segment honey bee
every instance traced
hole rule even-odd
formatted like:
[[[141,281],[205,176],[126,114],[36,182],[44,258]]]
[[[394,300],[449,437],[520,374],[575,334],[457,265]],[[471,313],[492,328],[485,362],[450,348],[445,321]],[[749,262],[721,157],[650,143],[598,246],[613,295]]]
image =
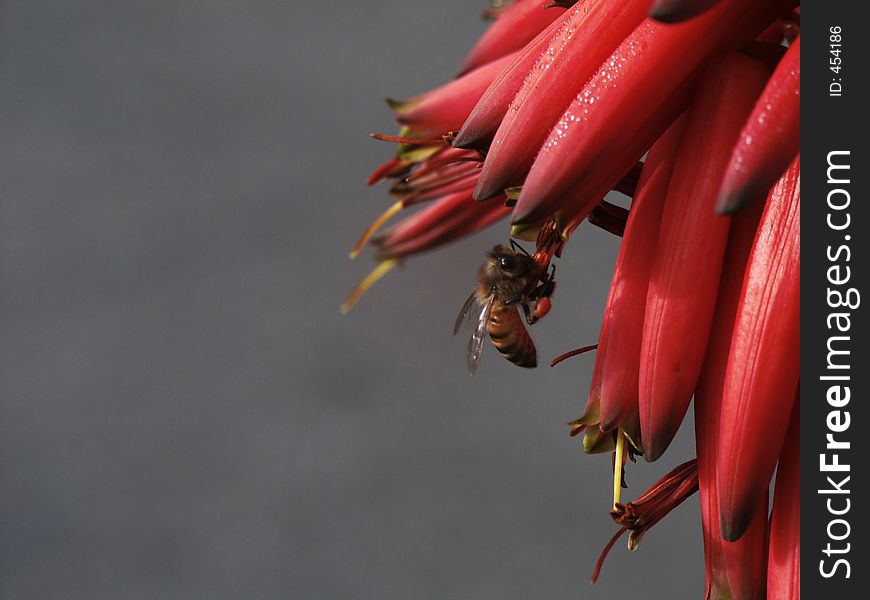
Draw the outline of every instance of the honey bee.
[[[532,368],[537,367],[537,354],[535,345],[520,317],[518,307],[522,307],[527,324],[532,325],[549,310],[550,303],[549,299],[555,288],[555,265],[548,275],[546,264],[543,268],[521,247],[512,241],[510,246],[498,244],[488,253],[486,262],[480,268],[475,288],[460,311],[454,327],[455,336],[476,305],[482,309],[468,344],[467,365],[469,372],[473,375],[477,368],[482,354],[485,335],[488,334],[495,348],[509,361],[521,367]],[[534,310],[530,309],[530,302],[535,302]]]

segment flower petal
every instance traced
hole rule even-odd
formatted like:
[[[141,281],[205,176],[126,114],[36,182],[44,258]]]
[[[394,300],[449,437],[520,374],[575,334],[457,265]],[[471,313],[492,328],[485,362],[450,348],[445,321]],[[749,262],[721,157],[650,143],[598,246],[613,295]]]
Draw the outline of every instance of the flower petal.
[[[707,600],[730,600],[759,597],[763,584],[765,558],[767,541],[767,497],[760,500],[756,508],[756,514],[747,533],[735,542],[726,542],[721,534],[719,501],[716,483],[716,461],[723,387],[734,322],[747,263],[761,216],[763,205],[759,204],[736,215],[732,220],[720,281],[710,338],[694,399],[695,433],[705,554]]]
[[[753,247],[743,285],[731,343],[725,380],[717,459],[717,485],[721,508],[721,529],[725,539],[734,541],[744,533],[758,498],[766,493],[787,430],[787,416],[790,412],[798,382],[800,334],[799,330],[800,294],[800,162],[798,157],[771,191]]]
[[[546,0],[518,0],[505,8],[493,23],[478,40],[462,64],[460,75],[466,73],[522,48],[565,11],[560,7],[548,7]]]
[[[619,44],[645,18],[648,0],[625,0],[618,2],[607,0],[589,0],[574,10],[540,56],[518,92],[500,125],[488,153],[475,196],[479,201],[498,194],[505,188],[521,183],[551,128],[584,85]]]
[[[763,64],[737,53],[732,53],[714,61],[706,71],[690,109],[689,118],[669,186],[656,253],[652,267],[643,328],[643,344],[640,361],[639,404],[646,460],[655,460],[661,456],[678,430],[697,384],[708,340],[731,219],[714,214],[713,208],[719,185],[739,129],[764,86],[768,73]]]
[[[566,22],[590,0],[581,0],[574,8],[564,13],[517,53],[517,57],[488,88],[452,141],[454,147],[482,149],[488,147],[496,132],[512,101],[541,55],[545,52]]]
[[[603,321],[609,324],[600,334],[598,343],[607,343],[608,353],[596,355],[595,369],[600,379],[600,428],[606,432],[621,426],[632,440],[639,440],[638,401],[638,377],[644,313],[650,271],[658,237],[664,202],[675,156],[680,143],[686,120],[684,116],[673,124],[649,152],[632,205],[613,275]]]
[[[657,118],[663,105],[682,83],[686,81],[702,62],[718,51],[741,47],[790,6],[789,0],[726,0],[701,16],[678,25],[666,25],[647,19],[629,36],[603,65],[557,123],[542,147],[527,178],[513,217],[513,223],[534,222],[552,214],[578,184],[595,173],[590,167],[595,158],[612,147],[626,145],[650,121]]]
[[[797,155],[800,143],[800,39],[798,38],[780,62],[740,134],[739,141],[734,150],[720,193],[717,210],[723,213],[732,213],[748,203],[764,199],[769,189]]]
[[[407,127],[410,137],[423,137],[440,136],[460,128],[486,90],[505,68],[513,62],[516,55],[512,54],[498,59],[428,92],[423,94],[405,108],[396,111],[396,119],[398,123]]]

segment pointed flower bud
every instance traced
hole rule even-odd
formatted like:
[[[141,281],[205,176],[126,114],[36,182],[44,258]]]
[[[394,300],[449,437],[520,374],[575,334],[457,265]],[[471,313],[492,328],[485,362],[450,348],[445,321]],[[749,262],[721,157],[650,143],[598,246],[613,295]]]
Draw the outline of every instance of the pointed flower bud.
[[[757,61],[736,53],[731,53],[714,62],[707,70],[689,110],[688,120],[669,184],[660,233],[651,271],[643,329],[643,343],[640,360],[639,400],[641,428],[646,460],[655,460],[661,456],[675,435],[685,414],[698,380],[711,325],[730,220],[713,212],[715,198],[740,125],[749,113],[766,80],[767,70]]]
[[[762,201],[774,183],[797,155],[800,143],[800,39],[798,38],[788,50],[779,64],[745,124],[735,147],[720,191],[717,210],[723,213],[732,213],[751,201]]]
[[[716,482],[716,460],[721,412],[723,386],[734,322],[747,263],[755,237],[763,206],[759,204],[738,214],[732,219],[719,287],[710,338],[697,388],[694,395],[694,414],[703,537],[704,541],[707,600],[752,600],[763,596],[767,540],[767,497],[761,498],[756,507],[756,514],[746,534],[734,542],[728,542],[721,536],[720,523],[721,519]]]
[[[460,70],[460,74],[464,74],[509,54],[521,49],[564,12],[564,8],[557,6],[548,6],[547,0],[518,0],[505,8],[470,51]]]
[[[663,207],[674,160],[683,134],[686,118],[681,118],[671,126],[665,134],[652,148],[646,160],[629,216],[623,243],[617,258],[603,320],[610,325],[600,333],[599,343],[607,346],[608,352],[597,355],[595,370],[600,372],[600,427],[605,432],[620,426],[637,449],[641,450],[638,409],[638,379],[644,315],[649,277],[658,237]]]
[[[594,159],[611,148],[625,146],[652,120],[660,118],[659,113],[674,91],[693,74],[700,64],[717,52],[741,47],[790,6],[789,0],[725,0],[697,18],[675,25],[668,25],[645,20],[604,63],[555,125],[541,148],[527,177],[512,219],[514,223],[531,222],[542,219],[556,211],[576,187],[596,173],[590,166]]]
[[[407,128],[408,136],[423,137],[440,136],[459,129],[465,121],[478,101],[486,90],[501,72],[514,60],[515,56],[511,54],[497,59],[450,82],[410,100],[403,101],[387,100],[396,113],[396,121]]]
[[[574,8],[562,14],[523,48],[517,52],[516,58],[496,79],[485,92],[453,140],[454,146],[461,148],[485,148],[489,146],[512,101],[542,54],[547,50],[562,30],[566,22],[590,0],[580,0]]]
[[[771,191],[753,247],[743,284],[733,332],[725,378],[717,457],[717,484],[721,510],[722,535],[728,540],[738,540],[746,529],[756,502],[766,492],[784,441],[798,380],[800,337],[799,329],[800,299],[800,163],[798,157]]]
[[[625,0],[618,2],[607,0],[589,0],[574,10],[551,41],[546,51],[541,54],[513,101],[498,129],[485,162],[483,172],[475,194],[476,199],[482,200],[497,194],[507,187],[521,183],[548,133],[574,97],[607,57],[644,18],[649,0]]]

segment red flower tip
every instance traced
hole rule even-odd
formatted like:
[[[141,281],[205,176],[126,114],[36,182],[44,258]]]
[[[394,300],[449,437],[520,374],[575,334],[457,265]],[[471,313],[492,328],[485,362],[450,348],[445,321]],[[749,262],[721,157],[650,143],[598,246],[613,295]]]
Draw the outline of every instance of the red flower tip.
[[[510,54],[499,58],[437,88],[407,101],[396,103],[393,107],[396,112],[396,121],[418,136],[431,136],[457,130],[462,126],[481,97],[503,70],[514,61],[516,55]]]
[[[562,14],[559,4],[545,5],[544,0],[518,0],[499,12],[495,21],[479,39],[464,61],[460,70],[460,75],[464,74],[524,47],[552,22]],[[556,10],[548,9],[550,6],[558,8]]]
[[[686,90],[680,90],[681,84],[689,82],[699,65],[716,53],[744,45],[788,7],[789,1],[726,0],[696,19],[675,25],[665,25],[649,20],[640,24],[600,66],[552,129],[538,153],[524,183],[524,189],[512,218],[513,223],[520,224],[537,220],[562,208],[572,197],[596,204],[600,198],[594,195],[610,188],[598,180],[602,171],[619,167],[623,170],[608,185],[613,186],[680,112],[670,113],[675,93],[680,92],[678,99],[686,99]],[[492,150],[486,161],[493,160]]]
[[[481,149],[489,146],[508,108],[542,53],[547,49],[553,36],[562,28],[565,21],[575,12],[571,10],[564,13],[517,53],[516,58],[492,83],[477,103],[453,141],[454,146],[461,148],[476,148]]]
[[[367,180],[367,185],[371,186],[386,178],[393,177],[399,177],[407,171],[412,164],[397,157],[386,162],[374,171]]]
[[[800,142],[800,39],[798,38],[780,61],[742,130],[732,154],[729,166],[723,181],[717,205],[717,212],[728,214],[734,212],[751,202],[763,200],[772,186],[798,153]]]
[[[551,40],[547,48],[538,58],[499,126],[484,165],[476,197],[482,199],[509,186],[519,184],[531,166],[548,133],[588,79],[597,71],[608,56],[644,18],[648,0],[625,0],[617,3],[606,0],[589,0],[574,8]]]

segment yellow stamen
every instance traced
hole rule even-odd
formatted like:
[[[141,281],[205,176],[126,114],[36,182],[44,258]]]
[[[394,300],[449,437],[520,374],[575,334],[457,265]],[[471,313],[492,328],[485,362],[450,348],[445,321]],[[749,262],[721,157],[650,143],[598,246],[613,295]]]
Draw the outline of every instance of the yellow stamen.
[[[619,428],[617,432],[614,467],[613,494],[613,509],[616,509],[617,504],[620,503],[622,484],[622,474],[625,457],[625,436]]]
[[[397,201],[378,217],[372,223],[363,233],[359,240],[350,253],[350,258],[355,259],[360,253],[367,242],[392,216],[401,211],[404,206],[403,201]]]
[[[340,308],[342,313],[347,313],[370,287],[385,275],[398,264],[399,260],[394,258],[382,261],[363,279],[351,293]]]

